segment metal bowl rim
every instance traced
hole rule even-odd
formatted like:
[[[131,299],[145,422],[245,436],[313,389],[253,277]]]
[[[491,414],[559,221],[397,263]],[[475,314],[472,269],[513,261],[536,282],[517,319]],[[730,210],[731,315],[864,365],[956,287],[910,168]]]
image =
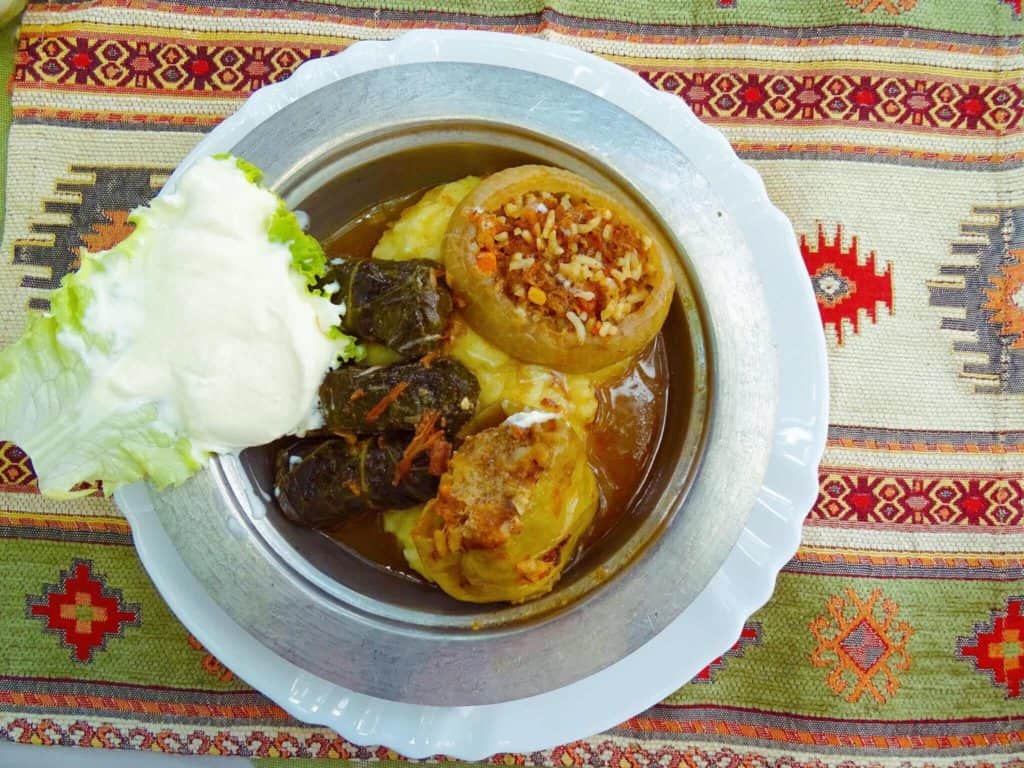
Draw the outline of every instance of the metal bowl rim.
[[[731,274],[738,280],[744,289],[749,289],[749,294],[752,298],[752,305],[747,308],[743,318],[733,317],[734,321],[739,326],[740,330],[751,331],[761,323],[761,329],[763,343],[756,346],[753,355],[751,348],[740,348],[728,350],[736,357],[732,358],[727,357],[729,373],[738,371],[739,360],[759,360],[763,366],[753,366],[748,373],[748,377],[743,379],[743,384],[750,389],[757,391],[758,395],[754,398],[764,408],[754,409],[756,413],[753,422],[759,426],[749,425],[750,430],[742,433],[749,438],[749,442],[743,445],[744,449],[749,450],[754,459],[749,465],[754,468],[750,473],[748,477],[740,478],[738,482],[733,481],[732,486],[733,493],[743,501],[736,501],[736,509],[741,510],[740,516],[732,527],[733,537],[729,545],[721,555],[723,559],[742,527],[742,523],[746,513],[750,508],[756,495],[756,490],[767,459],[768,441],[766,436],[771,432],[770,428],[773,412],[772,405],[773,401],[774,371],[769,352],[771,347],[770,342],[763,334],[763,330],[768,325],[763,323],[766,312],[757,282],[752,275],[756,273],[751,267],[749,261],[749,255],[745,255],[745,249],[741,247],[737,249],[740,256],[746,259],[746,263],[741,265],[745,268],[738,269]],[[622,128],[622,121],[624,120],[640,133],[652,134],[652,140],[663,144],[663,152],[669,154],[658,156],[664,160],[670,155],[676,158],[676,165],[678,169],[693,174],[686,158],[679,153],[676,147],[648,129],[644,125],[627,114],[617,117],[621,119],[618,128]],[[638,647],[654,634],[668,623],[668,618],[664,615],[659,615],[657,609],[649,610],[644,606],[646,613],[645,620],[650,630],[641,633],[642,638],[630,640],[628,644],[635,643],[634,647]],[[475,702],[471,695],[479,691],[460,691],[456,694],[462,698],[454,699],[435,700],[434,703],[457,703]],[[434,75],[443,70],[450,74],[456,71],[460,66],[456,65],[436,65],[429,68]],[[409,697],[410,690],[400,690],[394,697],[400,700],[418,700],[416,696]],[[252,625],[246,622],[242,622],[243,626],[260,638],[260,627]],[[614,657],[605,657],[595,669],[600,669],[613,662]],[[590,104],[596,106],[611,105],[599,100],[598,104],[593,103],[593,97],[588,92],[584,101],[590,100]],[[334,84],[336,86],[343,84],[352,85],[360,76],[356,76]],[[171,523],[172,528],[169,532],[174,535],[174,521],[162,515],[162,521],[166,526]],[[471,67],[474,80],[481,75],[481,70],[487,68]],[[353,686],[351,681],[345,680],[338,680],[344,684],[359,690],[358,680]],[[174,500],[162,499],[157,499],[158,507],[165,506]],[[263,636],[261,640],[274,648],[274,639]],[[722,386],[727,391],[731,389],[735,382],[723,381]],[[709,569],[709,578],[720,563],[720,560]],[[672,608],[669,618],[675,616],[681,608]],[[221,597],[221,593],[211,588],[211,593],[215,598]],[[537,118],[542,111],[530,112],[530,118]],[[548,127],[552,130],[560,130],[566,126],[559,125]],[[371,74],[375,76],[380,76],[388,70],[380,70]],[[372,690],[368,692],[379,696],[383,691]],[[503,73],[507,75],[512,72],[519,73],[519,71],[511,70],[504,70]],[[556,676],[556,680],[563,683],[566,678]],[[238,621],[241,614],[236,613],[232,616]],[[496,105],[506,109],[507,102]],[[476,701],[495,700],[486,698],[477,698]],[[625,650],[615,657],[623,656],[629,650]],[[313,669],[318,674],[322,674],[326,671]],[[581,97],[585,92],[581,91],[574,96]],[[409,103],[403,103],[402,107],[408,109]],[[699,475],[696,480],[697,485],[702,481]],[[468,701],[463,694],[470,693],[470,697]],[[721,328],[716,327],[716,333],[722,333]],[[579,626],[580,620],[579,615],[575,621]],[[559,88],[565,91],[565,86],[559,84]],[[519,697],[521,691],[517,691],[514,697]],[[419,102],[417,105],[422,109],[424,104]],[[728,398],[723,395],[723,400],[729,402]],[[734,414],[732,418],[743,418]],[[213,586],[216,586],[216,579],[213,579]],[[552,120],[550,112],[547,117]],[[384,697],[392,697],[385,693]],[[663,165],[658,170],[665,169]],[[197,565],[193,563],[194,571]],[[613,593],[618,590],[608,590]],[[635,160],[635,158],[621,161]],[[591,672],[595,670],[592,665]],[[289,649],[286,645],[285,652]],[[744,336],[741,332],[738,336]],[[606,595],[601,599],[607,599]],[[330,678],[330,670],[327,674]],[[720,264],[719,268],[725,266]],[[202,562],[198,565],[202,567]],[[517,76],[521,77],[521,73]],[[707,584],[706,580],[703,584]]]

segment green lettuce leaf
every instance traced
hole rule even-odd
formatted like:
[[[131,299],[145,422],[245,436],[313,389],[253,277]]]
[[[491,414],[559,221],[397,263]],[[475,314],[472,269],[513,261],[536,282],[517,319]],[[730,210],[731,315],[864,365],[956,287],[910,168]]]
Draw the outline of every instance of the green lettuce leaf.
[[[83,355],[109,352],[107,340],[88,332],[82,322],[92,295],[89,277],[135,255],[147,223],[148,208],[139,208],[130,216],[137,229],[113,249],[99,254],[84,253],[80,270],[64,279],[60,288],[51,295],[51,313],[31,315],[22,338],[0,352],[0,438],[17,443],[32,459],[42,493],[55,497],[71,497],[91,491],[72,490],[83,481],[101,481],[107,494],[122,486],[148,477],[158,488],[181,482],[200,469],[206,457],[194,449],[187,436],[173,433],[161,422],[156,404],[144,404],[131,410],[111,409],[104,401]],[[283,204],[268,222],[268,238],[290,245],[293,267],[311,286],[325,269],[325,257],[317,241],[303,232],[297,219]],[[339,355],[344,361],[362,354],[353,338],[332,332],[330,337],[341,339]],[[262,174],[254,165],[235,159],[250,182],[257,183]]]
[[[33,460],[42,493],[59,498],[91,492],[70,490],[84,481],[101,480],[107,493],[146,476],[162,487],[183,481],[201,466],[201,457],[194,455],[188,439],[168,433],[159,423],[156,405],[109,414],[97,421],[86,416],[99,410],[90,403],[92,376],[79,354],[63,345],[57,337],[63,328],[55,315],[30,317],[26,331],[20,340],[0,352],[0,434],[22,447]]]
[[[304,232],[296,216],[282,200],[267,229],[271,241],[288,244],[292,254],[292,267],[305,277],[308,286],[313,286],[317,280],[326,270],[326,258],[318,241]],[[234,158],[237,165],[251,183],[258,184],[262,181],[263,173],[261,169],[241,158]],[[232,157],[229,153],[214,155],[214,159],[227,159]]]
[[[242,158],[232,156],[230,153],[220,153],[213,155],[213,159],[220,160],[228,160],[233,159],[239,170],[241,170],[251,184],[261,184],[264,175],[262,170],[252,163]]]
[[[288,244],[292,255],[291,267],[305,277],[307,286],[313,286],[326,270],[326,257],[318,241],[303,231],[296,216],[282,201],[279,207],[272,217],[268,229],[270,241]]]

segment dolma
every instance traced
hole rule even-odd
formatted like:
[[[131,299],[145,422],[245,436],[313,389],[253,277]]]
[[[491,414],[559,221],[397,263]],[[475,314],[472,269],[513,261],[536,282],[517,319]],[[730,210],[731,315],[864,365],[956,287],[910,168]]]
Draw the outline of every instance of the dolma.
[[[595,475],[588,464],[584,440],[563,418],[534,412],[514,415],[501,424],[468,437],[452,457],[435,498],[426,504],[411,535],[425,576],[458,600],[481,603],[499,601],[522,602],[549,592],[575,554],[580,539],[593,520],[599,502]]]
[[[280,509],[289,520],[304,527],[326,527],[347,515],[364,511],[411,507],[430,499],[437,493],[438,476],[431,473],[430,458],[425,452],[415,456],[402,471],[398,470],[410,441],[408,437],[377,436],[356,442],[337,439],[322,442],[302,441],[282,450],[278,456],[276,470],[276,493]]]
[[[442,249],[447,283],[460,298],[461,316],[477,333],[519,361],[548,367],[567,373],[589,373],[631,358],[648,346],[662,328],[676,293],[672,250],[655,229],[648,229],[637,209],[572,172],[544,165],[523,165],[491,174],[459,203],[451,217]]]
[[[414,431],[425,412],[438,412],[444,430],[452,436],[474,415],[480,391],[478,380],[462,363],[450,358],[440,358],[426,366],[418,362],[368,369],[347,365],[328,373],[320,387],[319,396],[326,425],[332,432],[364,435],[384,433],[397,430]]]
[[[321,287],[330,287],[333,303],[345,302],[346,310],[340,329],[365,341],[378,343],[392,349],[405,360],[421,356],[440,346],[452,308],[452,297],[442,277],[443,272],[437,263],[428,260],[390,261],[370,259],[351,259],[332,266],[321,281]]]

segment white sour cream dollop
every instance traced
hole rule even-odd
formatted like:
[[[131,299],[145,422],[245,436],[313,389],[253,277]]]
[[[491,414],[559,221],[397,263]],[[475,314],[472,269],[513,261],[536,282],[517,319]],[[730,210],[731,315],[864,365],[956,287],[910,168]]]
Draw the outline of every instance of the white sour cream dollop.
[[[288,433],[301,432],[314,419],[318,385],[337,358],[340,344],[325,335],[343,309],[307,291],[302,277],[290,268],[291,254],[287,244],[270,242],[266,226],[280,203],[273,194],[249,182],[232,160],[201,159],[182,176],[176,190],[153,201],[151,211],[135,236],[142,238],[130,259],[119,259],[89,282],[93,292],[83,320],[86,330],[112,340],[110,351],[85,355],[94,375],[97,406],[133,408],[143,403],[156,402],[161,418],[173,432],[187,436],[198,452],[225,452],[268,442]]]

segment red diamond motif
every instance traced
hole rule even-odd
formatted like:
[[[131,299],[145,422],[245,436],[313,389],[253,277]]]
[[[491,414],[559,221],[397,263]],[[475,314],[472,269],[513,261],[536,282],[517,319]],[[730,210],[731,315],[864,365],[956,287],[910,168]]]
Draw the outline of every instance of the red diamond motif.
[[[1020,698],[1024,679],[1024,596],[1010,597],[1003,610],[993,612],[990,622],[975,624],[973,637],[959,637],[958,649],[961,656],[972,659],[975,669],[987,673],[993,683],[1006,689],[1008,698]]]
[[[811,278],[823,324],[835,330],[837,343],[842,345],[847,327],[851,328],[854,334],[858,333],[862,318],[867,317],[872,323],[877,322],[880,307],[892,312],[893,296],[893,282],[890,265],[886,265],[878,272],[874,251],[865,257],[860,253],[858,238],[853,236],[848,247],[843,242],[843,229],[838,225],[834,237],[828,237],[823,226],[819,226],[815,242],[804,235],[800,238],[800,250]]]
[[[108,636],[122,636],[124,626],[136,626],[140,623],[140,605],[124,603],[121,590],[107,588],[102,575],[93,575],[91,561],[75,559],[68,571],[62,571],[60,584],[44,586],[42,595],[27,597],[28,615],[43,621],[45,631],[60,635],[63,645],[72,650],[72,659],[79,662],[90,662],[96,650],[104,648]]]

